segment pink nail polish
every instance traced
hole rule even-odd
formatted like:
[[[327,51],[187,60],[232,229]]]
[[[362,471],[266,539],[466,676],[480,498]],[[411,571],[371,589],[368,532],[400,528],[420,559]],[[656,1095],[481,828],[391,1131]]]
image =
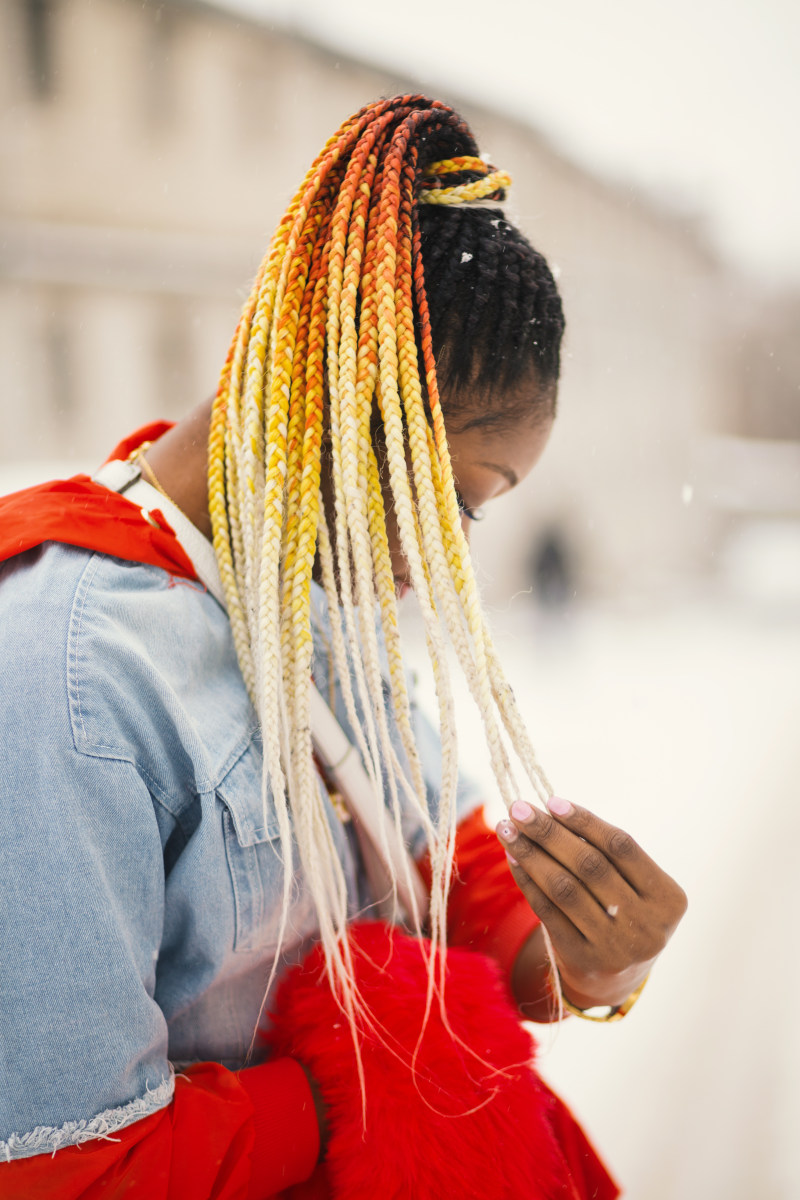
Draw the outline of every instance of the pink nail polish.
[[[506,852],[506,857],[508,861],[511,865],[515,866],[519,865],[517,860],[508,852]]]
[[[573,807],[571,803],[561,797],[551,796],[547,802],[547,806],[550,812],[557,816],[569,816],[573,811]]]
[[[533,809],[527,802],[521,801],[515,801],[511,807],[510,812],[511,816],[518,820],[527,821],[533,816]]]
[[[502,838],[507,841],[513,841],[517,835],[517,831],[513,825],[506,821],[501,821],[497,827],[497,831]]]

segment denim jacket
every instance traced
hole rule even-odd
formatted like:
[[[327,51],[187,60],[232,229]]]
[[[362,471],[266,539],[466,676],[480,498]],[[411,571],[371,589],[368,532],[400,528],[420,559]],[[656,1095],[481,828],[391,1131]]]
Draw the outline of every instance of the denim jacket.
[[[4,935],[0,976],[0,1158],[25,1157],[112,1132],[170,1103],[174,1065],[211,1060],[237,1070],[246,1060],[277,945],[283,886],[276,817],[268,796],[265,821],[261,793],[262,752],[258,724],[240,675],[226,613],[201,584],[173,577],[159,569],[68,546],[47,544],[0,565],[0,654],[3,767],[0,777],[0,905]],[[298,872],[280,966],[300,958],[317,932],[312,904]],[[331,826],[346,874],[353,917],[368,903],[352,827],[341,823],[329,807]],[[435,732],[415,707],[414,724],[433,808],[440,771],[440,750]],[[324,594],[315,585],[315,681],[328,697],[329,627]],[[462,783],[458,804],[460,818],[477,805],[478,795]],[[412,850],[421,851],[421,830],[410,820],[404,833]],[[336,691],[337,717],[348,730],[341,695]]]

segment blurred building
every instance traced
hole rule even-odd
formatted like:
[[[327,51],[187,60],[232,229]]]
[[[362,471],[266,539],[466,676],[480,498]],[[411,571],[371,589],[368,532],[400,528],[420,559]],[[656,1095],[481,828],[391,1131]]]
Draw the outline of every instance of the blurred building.
[[[213,390],[242,301],[275,223],[313,156],[341,119],[373,97],[417,86],[196,0],[5,0],[0,9],[0,418],[0,487],[35,469],[91,467],[127,431],[157,416],[176,417]],[[515,177],[512,212],[559,273],[569,324],[558,428],[543,462],[519,496],[497,503],[488,535],[476,534],[476,550],[490,595],[535,585],[549,598],[599,591],[660,588],[709,569],[730,513],[701,479],[718,436],[797,438],[797,426],[782,415],[798,396],[756,368],[758,331],[742,318],[741,286],[711,258],[691,227],[569,164],[533,130],[446,95],[471,120],[484,150]],[[774,415],[762,423],[764,394]]]

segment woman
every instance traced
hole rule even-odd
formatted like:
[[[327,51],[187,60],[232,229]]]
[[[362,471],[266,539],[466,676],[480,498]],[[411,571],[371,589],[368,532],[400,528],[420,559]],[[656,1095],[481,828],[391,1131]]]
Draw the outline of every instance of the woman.
[[[523,479],[542,453],[554,419],[563,315],[549,268],[502,212],[508,177],[481,161],[471,132],[450,108],[416,95],[370,104],[342,126],[317,159],[278,229],[238,326],[216,398],[173,429],[156,425],[122,443],[98,477],[35,489],[2,504],[5,563],[0,594],[7,760],[3,775],[8,928],[24,929],[5,989],[4,1183],[18,1196],[265,1197],[284,1190],[296,1195],[615,1196],[616,1190],[571,1118],[536,1077],[519,1014],[542,1020],[604,1004],[610,1017],[626,1013],[686,906],[682,891],[623,832],[551,795],[495,656],[480,610],[466,543],[479,507]],[[510,817],[488,834],[475,792],[458,777],[446,643],[451,643],[484,720],[488,750]],[[397,598],[410,585],[418,596],[436,677],[440,730],[427,727],[407,691],[396,619]],[[323,696],[360,755],[330,749],[321,728],[330,716]],[[510,760],[516,763],[547,811],[526,802]],[[340,758],[357,765],[340,797]]]

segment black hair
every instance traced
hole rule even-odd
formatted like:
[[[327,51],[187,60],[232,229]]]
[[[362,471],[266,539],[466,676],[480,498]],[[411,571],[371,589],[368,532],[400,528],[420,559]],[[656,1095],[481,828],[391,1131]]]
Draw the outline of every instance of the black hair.
[[[425,284],[443,411],[463,429],[464,424],[505,425],[529,417],[552,417],[560,368],[560,349],[565,323],[560,296],[550,267],[522,233],[505,219],[500,208],[420,204],[418,211]],[[517,386],[533,378],[539,386],[534,397]]]

